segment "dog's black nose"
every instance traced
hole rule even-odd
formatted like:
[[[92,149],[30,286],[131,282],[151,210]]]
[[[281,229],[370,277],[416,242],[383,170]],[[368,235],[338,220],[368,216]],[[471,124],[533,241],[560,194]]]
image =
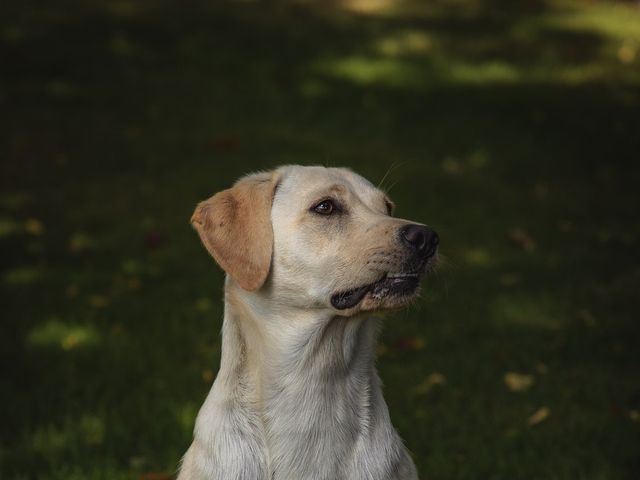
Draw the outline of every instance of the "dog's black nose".
[[[401,228],[400,232],[400,236],[404,244],[413,249],[420,255],[431,256],[434,254],[439,242],[439,236],[435,231],[423,225],[410,224]]]

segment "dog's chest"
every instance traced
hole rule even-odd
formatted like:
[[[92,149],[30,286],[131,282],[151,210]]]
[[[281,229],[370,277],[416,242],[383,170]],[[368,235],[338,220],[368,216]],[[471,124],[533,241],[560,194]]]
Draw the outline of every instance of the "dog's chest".
[[[302,382],[288,382],[286,378],[266,392],[268,397],[264,414],[267,442],[270,452],[270,462],[274,479],[297,478],[336,479],[344,476],[340,473],[345,467],[359,438],[368,426],[367,400],[369,396],[366,386],[357,384],[357,379],[347,377],[320,384],[309,380]]]
[[[351,355],[344,355],[344,336],[340,342],[328,342],[317,346],[323,353],[316,352],[313,365],[305,365],[304,361],[296,365],[279,365],[269,373],[263,399],[266,442],[269,449],[269,462],[273,480],[306,479],[323,480],[373,478],[385,480],[395,478],[393,473],[403,451],[398,436],[389,421],[387,408],[380,391],[379,381],[371,360],[371,352],[356,348]]]

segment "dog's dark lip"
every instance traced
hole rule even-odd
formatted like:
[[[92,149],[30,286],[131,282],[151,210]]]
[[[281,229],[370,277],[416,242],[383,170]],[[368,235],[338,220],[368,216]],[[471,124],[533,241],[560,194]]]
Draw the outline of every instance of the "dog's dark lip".
[[[350,308],[358,304],[375,284],[371,284],[347,291],[335,293],[331,297],[331,303],[333,307],[339,310],[342,310]]]
[[[380,279],[373,283],[350,290],[336,293],[331,296],[331,303],[333,307],[339,310],[344,310],[356,306],[369,292],[374,297],[381,298],[390,294],[398,296],[406,295],[412,293],[418,288],[420,279],[424,271],[424,266],[418,270],[410,272],[401,272],[385,273]]]

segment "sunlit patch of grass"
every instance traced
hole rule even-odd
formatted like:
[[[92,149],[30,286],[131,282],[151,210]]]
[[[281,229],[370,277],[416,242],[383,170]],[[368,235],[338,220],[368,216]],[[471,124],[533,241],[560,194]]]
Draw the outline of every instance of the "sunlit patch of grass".
[[[192,402],[190,402],[183,405],[175,412],[177,420],[180,426],[186,434],[189,434],[193,429],[196,417],[199,409],[197,405]]]
[[[80,253],[91,249],[95,247],[95,242],[93,238],[84,232],[76,232],[71,235],[68,241],[68,251],[71,253]]]
[[[461,58],[445,57],[441,55],[436,55],[422,63],[405,61],[400,58],[351,56],[340,59],[326,59],[316,63],[312,68],[314,72],[349,81],[362,86],[376,85],[402,89],[428,89],[440,84],[455,85],[494,85],[499,84],[508,85],[524,83],[579,85],[608,80],[615,74],[629,82],[640,82],[640,71],[614,72],[605,64],[595,62],[577,65],[559,65],[551,70],[537,65],[522,66],[501,60],[480,61],[469,61]]]
[[[498,326],[510,326],[529,327],[553,330],[560,329],[566,322],[559,307],[553,298],[548,295],[530,295],[514,293],[512,294],[499,294],[492,301],[490,305],[490,317],[493,323]]]
[[[513,24],[511,36],[533,42],[544,37],[549,30],[596,36],[603,42],[596,51],[594,57],[579,67],[560,65],[558,77],[570,84],[619,77],[635,82],[640,80],[637,70],[619,68],[637,64],[640,50],[640,11],[632,6],[619,3],[614,4],[602,3],[580,4],[570,1],[557,3],[555,8],[540,16],[535,16]],[[544,67],[540,73],[545,74],[553,73]],[[612,70],[612,66],[619,67]]]
[[[354,56],[344,58],[321,61],[315,65],[315,71],[338,78],[349,80],[356,84],[363,85],[380,85],[399,88],[422,88],[445,82],[453,84],[514,83],[520,80],[525,76],[522,69],[508,63],[499,61],[477,62],[471,62],[439,56],[428,63],[418,64],[396,58]]]
[[[0,238],[7,237],[19,232],[20,228],[19,224],[12,219],[7,217],[2,217],[4,218],[0,218]]]
[[[433,16],[434,14],[446,12],[453,2],[426,2],[422,0],[341,0],[333,3],[342,11],[362,16],[366,16],[382,18],[411,19]],[[459,4],[455,6],[466,11],[476,8],[478,2],[475,0],[454,0]],[[317,4],[329,3],[325,0],[315,0]]]
[[[389,11],[397,2],[393,0],[344,0],[337,3],[342,9],[353,12],[363,14],[383,14]]]
[[[480,248],[471,248],[463,252],[463,257],[465,262],[469,265],[475,267],[487,267],[492,265],[492,259],[490,253],[486,249]]]
[[[411,29],[400,29],[377,38],[370,44],[374,55],[352,55],[341,58],[326,58],[317,62],[313,68],[316,72],[353,82],[358,85],[378,85],[399,88],[423,88],[439,84],[472,85],[534,83],[545,84],[578,85],[618,79],[628,82],[640,82],[640,71],[629,67],[637,63],[640,56],[640,12],[626,5],[579,5],[574,2],[562,2],[554,8],[548,8],[541,13],[515,19],[505,33],[496,33],[492,42],[520,44],[537,53],[525,63],[498,55],[481,60],[468,58],[464,52],[470,49],[466,37],[450,38],[439,32]],[[570,62],[558,57],[557,49],[571,50],[572,46],[563,44],[563,34],[578,36],[568,38],[577,45],[581,41],[580,34],[584,34],[587,40],[595,42],[602,37],[602,45],[594,50],[593,56]],[[437,18],[437,9],[420,7],[426,16]],[[401,3],[410,10],[418,7],[411,2]],[[557,32],[561,37],[549,37],[550,33]],[[574,49],[583,50],[588,47],[576,45]],[[449,44],[457,45],[456,50],[449,50]],[[399,8],[397,4],[385,13]],[[416,61],[417,56],[423,57],[422,61]],[[471,8],[467,1],[464,8]],[[481,42],[481,37],[473,43]]]
[[[501,84],[515,83],[522,79],[524,75],[522,69],[506,62],[497,60],[484,62],[475,62],[455,61],[447,62],[450,64],[443,69],[447,78],[454,83],[468,84],[503,83]]]
[[[392,57],[408,55],[420,55],[428,53],[433,49],[433,41],[430,35],[420,30],[403,30],[378,39],[374,43],[374,49],[379,53],[383,55]]]
[[[31,436],[30,444],[34,452],[47,457],[51,457],[60,453],[69,445],[69,437],[68,433],[65,429],[56,427],[52,425],[48,425],[48,426],[37,429]]]
[[[309,79],[302,82],[300,86],[300,92],[304,97],[311,98],[317,98],[325,96],[329,93],[329,89],[327,85],[322,82],[313,79]]]
[[[315,64],[314,70],[327,75],[351,81],[359,85],[372,85],[376,84],[397,87],[419,86],[422,77],[421,71],[412,64],[396,59],[360,56],[350,56],[345,58],[333,59],[326,59]]]
[[[611,74],[610,69],[601,64],[587,64],[585,65],[572,66],[559,69],[557,76],[558,83],[569,85],[578,85],[593,81],[605,79]]]
[[[15,192],[11,193],[7,193],[0,195],[0,206],[12,210],[16,210],[23,207],[27,205],[33,201],[33,197],[31,194],[24,192]]]
[[[56,317],[53,317],[33,328],[27,336],[26,342],[29,346],[52,348],[61,348],[62,350],[69,351],[78,348],[86,347],[95,345],[99,343],[101,339],[101,335],[94,327],[81,325],[64,323]]]
[[[62,425],[49,424],[38,428],[30,434],[28,444],[31,450],[35,453],[50,460],[63,453],[80,445],[91,446],[97,446],[102,444],[104,440],[106,429],[105,421],[101,416],[86,413],[76,418],[67,418]]]
[[[30,285],[40,280],[43,276],[43,270],[37,267],[20,267],[5,272],[2,277],[4,285],[13,286],[19,286]]]
[[[608,38],[622,40],[630,38],[640,41],[640,11],[631,4],[602,2],[576,5],[576,2],[564,2],[567,8],[556,10],[546,21],[547,25],[570,30],[588,30],[598,32]]]

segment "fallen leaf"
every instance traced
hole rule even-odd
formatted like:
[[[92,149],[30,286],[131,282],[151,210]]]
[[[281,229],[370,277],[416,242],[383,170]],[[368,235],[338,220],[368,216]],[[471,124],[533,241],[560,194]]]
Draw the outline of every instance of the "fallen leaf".
[[[68,298],[75,298],[78,294],[78,288],[75,284],[71,284],[66,288],[65,293]]]
[[[425,344],[424,339],[417,337],[400,337],[396,343],[396,348],[403,350],[418,350],[424,348]]]
[[[442,168],[444,172],[450,175],[456,175],[462,173],[464,169],[462,164],[458,159],[451,157],[447,157],[442,163]]]
[[[147,472],[149,473],[144,473],[140,475],[139,479],[142,480],[170,480],[173,478],[172,475],[166,473],[158,472]]]
[[[541,407],[533,414],[528,418],[528,425],[532,426],[536,425],[544,421],[549,417],[550,413],[550,409],[547,407]]]
[[[617,55],[620,62],[627,65],[633,63],[636,57],[637,50],[637,46],[633,43],[629,41],[625,41],[618,50]]]
[[[129,275],[136,275],[141,273],[143,269],[142,263],[138,260],[129,258],[125,260],[121,263],[121,268],[123,272]]]
[[[376,348],[376,355],[379,357],[381,357],[385,355],[389,352],[389,349],[386,344],[382,343],[379,343]]]
[[[233,151],[238,149],[240,145],[240,141],[238,137],[231,135],[223,135],[214,138],[209,142],[209,146],[213,151],[220,152]]]
[[[561,232],[566,233],[570,232],[574,229],[574,225],[572,221],[565,219],[563,219],[558,222],[558,228]]]
[[[508,238],[514,245],[527,252],[532,252],[536,247],[536,242],[528,231],[523,228],[519,227],[515,227],[508,232]]]
[[[535,381],[534,377],[532,375],[519,373],[515,372],[507,372],[504,377],[504,382],[509,389],[514,392],[522,392],[526,391],[532,387]]]
[[[544,375],[548,373],[548,368],[544,363],[540,362],[536,364],[535,368],[538,373],[542,375]]]
[[[30,218],[25,221],[24,228],[27,233],[34,236],[41,236],[44,232],[44,227],[43,223],[39,220],[34,218]]]
[[[75,232],[70,238],[68,242],[68,251],[73,254],[77,254],[81,253],[85,251],[91,247],[93,243],[92,239],[86,234],[81,232]]]
[[[74,349],[79,343],[79,339],[77,335],[71,334],[69,334],[69,335],[62,339],[61,344],[63,349],[67,351]]]
[[[595,317],[589,310],[585,309],[581,309],[576,313],[576,317],[581,321],[587,326],[592,328],[597,326],[597,320]]]
[[[505,273],[501,275],[500,280],[501,285],[508,287],[513,286],[517,284],[521,281],[520,277],[518,274],[510,273]]]
[[[109,304],[109,300],[106,296],[100,295],[93,295],[89,297],[88,301],[90,306],[97,308],[104,308],[108,306]]]
[[[465,261],[471,265],[480,267],[487,266],[491,264],[491,257],[490,253],[486,250],[481,248],[472,248],[464,251],[464,257]]]
[[[165,240],[163,235],[160,231],[152,229],[145,233],[145,242],[147,246],[150,250],[155,250],[162,246]]]
[[[124,331],[124,327],[121,323],[117,323],[113,325],[111,329],[111,333],[115,335],[119,335],[123,333]]]
[[[426,394],[436,386],[442,385],[446,384],[446,377],[440,373],[435,372],[430,374],[426,379],[414,388],[414,392],[419,395]]]
[[[549,185],[543,182],[537,182],[534,186],[533,191],[536,198],[540,200],[546,198],[549,192]]]
[[[64,153],[60,153],[56,155],[54,160],[57,167],[61,168],[66,166],[68,162],[68,158]]]
[[[212,302],[209,298],[204,297],[199,299],[198,299],[195,304],[195,309],[199,312],[205,312],[209,311],[213,307],[213,303]]]

